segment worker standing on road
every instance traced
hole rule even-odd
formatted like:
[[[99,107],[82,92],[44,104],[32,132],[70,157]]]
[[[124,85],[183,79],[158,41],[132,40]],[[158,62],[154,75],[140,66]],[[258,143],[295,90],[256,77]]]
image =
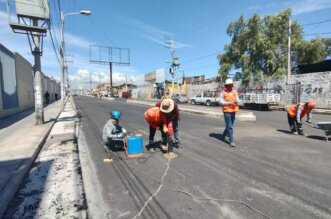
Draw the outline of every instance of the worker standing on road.
[[[166,95],[164,99],[163,100],[159,100],[156,104],[156,107],[159,107],[162,113],[163,117],[163,118],[166,122],[168,124],[172,123],[172,125],[174,133],[174,146],[179,149],[182,149],[182,145],[179,136],[179,122],[180,118],[179,115],[179,111],[177,103],[171,99],[170,95]]]
[[[298,135],[298,134],[303,135],[305,135],[302,128],[302,119],[307,113],[307,122],[311,123],[311,110],[316,107],[316,102],[312,101],[307,101],[309,102],[304,102],[290,106],[287,111],[288,121],[290,128],[293,134]]]
[[[115,140],[121,140],[125,137],[126,133],[126,130],[119,125],[119,121],[121,117],[121,112],[117,111],[112,111],[111,114],[111,118],[112,119],[108,120],[103,129],[103,142],[107,145],[111,143],[111,141]]]
[[[239,106],[238,103],[240,102],[237,91],[233,89],[233,80],[231,79],[226,79],[225,84],[225,89],[221,92],[220,101],[224,115],[225,124],[226,126],[223,135],[224,140],[228,140],[230,146],[234,147],[236,146],[234,142],[233,133],[233,126],[235,119],[236,112],[240,111],[239,110]]]

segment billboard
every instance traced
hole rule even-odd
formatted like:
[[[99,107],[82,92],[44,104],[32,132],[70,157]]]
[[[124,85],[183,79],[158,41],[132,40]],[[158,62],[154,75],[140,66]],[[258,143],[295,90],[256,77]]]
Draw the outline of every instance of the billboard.
[[[16,14],[19,16],[36,18],[45,20],[49,19],[49,9],[48,0],[15,0],[16,10]]]

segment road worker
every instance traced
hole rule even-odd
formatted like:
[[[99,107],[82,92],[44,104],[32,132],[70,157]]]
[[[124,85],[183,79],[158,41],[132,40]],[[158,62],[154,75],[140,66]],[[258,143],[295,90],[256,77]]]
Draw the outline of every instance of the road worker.
[[[307,116],[307,122],[310,123],[311,121],[312,116],[311,115],[311,110],[316,107],[316,102],[312,101],[307,101],[309,102],[304,102],[290,106],[287,111],[288,122],[291,130],[292,134],[298,135],[305,135],[302,128],[302,119],[306,114]]]
[[[119,121],[121,117],[121,112],[117,111],[112,111],[110,114],[112,119],[108,120],[103,129],[103,141],[106,145],[110,145],[114,140],[122,140],[126,135],[126,130],[119,125]]]
[[[230,79],[226,79],[225,83],[225,87],[220,96],[220,104],[221,104],[224,116],[225,125],[226,125],[223,135],[224,140],[228,141],[230,145],[230,146],[234,147],[236,146],[234,141],[233,132],[233,126],[235,119],[236,112],[240,111],[239,110],[239,106],[240,100],[237,91],[233,89],[234,85],[233,84],[233,80],[229,78]]]
[[[163,100],[159,100],[156,104],[157,107],[159,107],[165,120],[167,124],[171,123],[173,127],[174,135],[174,146],[178,149],[182,149],[182,145],[179,136],[179,122],[180,118],[179,115],[179,111],[178,106],[176,102],[172,100],[170,95],[166,95],[164,99]]]
[[[168,150],[168,137],[170,137],[173,133],[172,123],[170,121],[168,124],[162,112],[159,107],[152,107],[147,110],[144,115],[146,120],[149,125],[149,144],[148,146],[150,151],[153,152],[155,149],[154,137],[157,129],[160,130],[162,138],[161,143],[161,148],[164,152]]]

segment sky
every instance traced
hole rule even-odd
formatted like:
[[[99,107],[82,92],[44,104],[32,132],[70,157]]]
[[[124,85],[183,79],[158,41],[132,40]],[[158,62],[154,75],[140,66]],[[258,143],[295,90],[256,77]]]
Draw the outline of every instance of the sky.
[[[255,13],[263,16],[276,13],[288,8],[292,8],[292,19],[297,21],[301,24],[308,24],[321,21],[331,20],[331,0],[199,0],[78,0],[49,0],[51,15],[51,31],[56,50],[59,51],[60,35],[60,25],[59,16],[60,10],[66,13],[78,12],[82,10],[88,10],[92,12],[91,16],[77,15],[65,15],[64,34],[68,64],[68,70],[72,88],[89,88],[91,78],[94,83],[109,82],[109,65],[94,64],[90,63],[90,45],[123,48],[130,49],[130,65],[124,66],[113,65],[113,83],[134,82],[138,76],[162,68],[169,69],[171,58],[170,50],[165,47],[166,38],[171,37],[174,41],[175,54],[179,58],[181,65],[175,77],[187,76],[204,75],[208,78],[217,76],[218,68],[217,54],[222,53],[225,44],[230,43],[231,38],[225,33],[229,23],[239,18],[242,13],[246,19]],[[33,58],[26,35],[13,33],[8,23],[17,21],[14,10],[10,10],[11,16],[9,20],[7,12],[7,0],[0,0],[0,43],[12,51],[19,53],[33,64]],[[60,65],[55,52],[49,31],[44,39],[43,55],[41,60],[42,71],[46,74],[60,80]],[[331,32],[331,22],[304,26],[304,36],[307,40],[317,36],[313,34]],[[318,36],[331,37],[331,33]],[[129,61],[123,58],[123,62]],[[12,6],[13,1],[9,1]]]

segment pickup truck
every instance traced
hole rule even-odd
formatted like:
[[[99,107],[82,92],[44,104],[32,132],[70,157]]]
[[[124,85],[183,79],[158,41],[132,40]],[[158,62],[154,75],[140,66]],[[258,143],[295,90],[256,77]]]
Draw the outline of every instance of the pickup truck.
[[[196,95],[192,98],[191,99],[191,104],[204,104],[208,106],[214,105],[218,105],[220,100],[220,92],[214,91],[205,91],[207,92],[203,92],[200,94]]]

